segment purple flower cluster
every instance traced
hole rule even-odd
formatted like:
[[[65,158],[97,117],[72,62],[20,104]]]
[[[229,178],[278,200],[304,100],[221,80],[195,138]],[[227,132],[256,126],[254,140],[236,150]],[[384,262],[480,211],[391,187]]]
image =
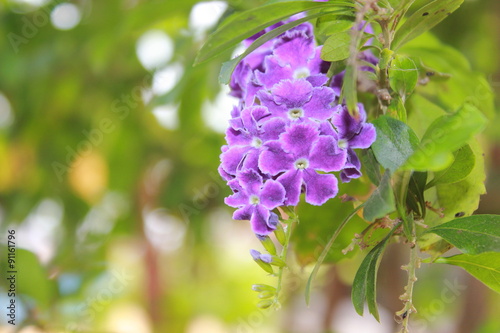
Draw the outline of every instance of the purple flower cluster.
[[[316,46],[311,24],[303,23],[270,41],[248,56],[237,66],[231,81],[231,94],[240,99],[240,104],[233,109],[229,127],[226,134],[227,145],[222,147],[220,174],[227,181],[234,194],[226,198],[225,203],[236,208],[233,218],[239,220],[250,220],[254,232],[258,235],[265,235],[274,230],[278,222],[278,217],[272,210],[282,205],[294,206],[298,204],[301,192],[305,192],[305,201],[313,205],[321,205],[338,194],[338,180],[331,172],[340,171],[340,178],[344,183],[361,176],[359,160],[354,148],[367,148],[374,142],[376,135],[373,125],[366,123],[366,114],[362,104],[358,105],[359,117],[353,118],[339,99],[341,76],[333,80],[331,85],[327,86],[328,78],[326,74],[329,64],[320,59],[321,46]],[[256,36],[245,42],[250,43]]]

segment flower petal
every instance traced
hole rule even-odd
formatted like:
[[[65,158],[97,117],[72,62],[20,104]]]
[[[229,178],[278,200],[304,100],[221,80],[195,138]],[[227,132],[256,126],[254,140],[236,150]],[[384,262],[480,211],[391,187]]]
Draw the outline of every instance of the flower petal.
[[[274,98],[274,101],[279,105],[284,104],[288,108],[296,108],[301,107],[311,99],[312,95],[313,88],[311,84],[304,79],[299,79],[297,80],[283,80],[277,84],[273,86],[271,92]]]
[[[260,193],[260,203],[265,207],[270,210],[282,205],[285,199],[285,193],[286,195],[285,189],[282,184],[276,181],[272,180],[265,181],[265,183]]]
[[[292,154],[295,159],[303,157],[308,157],[312,146],[319,136],[319,132],[318,125],[311,122],[303,122],[299,123],[292,123],[287,129],[285,133],[280,136],[280,140],[285,151]]]
[[[248,195],[258,195],[260,191],[263,184],[263,178],[259,175],[257,171],[250,169],[246,169],[237,173],[237,179],[242,188],[245,190]]]
[[[232,175],[236,175],[237,170],[244,158],[246,154],[251,147],[243,146],[234,146],[231,147],[220,155],[221,165],[224,171]]]
[[[360,132],[349,140],[349,147],[352,148],[358,148],[365,149],[370,147],[376,139],[376,131],[374,125],[373,125],[369,123],[365,123],[362,128]]]
[[[269,141],[264,145],[266,148],[260,155],[258,162],[259,167],[262,172],[274,175],[288,170],[293,169],[293,160],[292,156],[284,151],[279,141],[273,140]]]
[[[257,205],[254,209],[253,213],[250,220],[253,232],[258,235],[266,235],[274,230],[269,227],[268,223],[270,216],[270,211],[265,208],[265,207],[261,205]]]
[[[353,149],[348,149],[347,152],[347,158],[345,166],[340,175],[342,182],[346,183],[351,181],[349,180],[353,179],[358,178],[362,176],[360,169],[361,169],[361,164],[358,157],[357,156]]]
[[[309,102],[304,105],[305,114],[309,117],[314,118],[320,120],[325,120],[331,118],[334,112],[334,108],[329,105],[334,101],[336,96],[332,88],[325,87],[321,87],[319,88],[315,88],[312,92],[312,96]]]
[[[310,168],[326,172],[337,171],[341,170],[344,166],[346,162],[346,151],[342,149],[338,148],[337,143],[333,136],[320,136],[313,146],[309,159],[310,163]]]
[[[233,219],[236,220],[250,220],[251,218],[252,213],[254,209],[255,208],[251,205],[246,205],[248,206],[245,206],[236,210],[233,214]]]
[[[310,204],[319,206],[325,203],[327,200],[336,196],[338,192],[338,182],[335,176],[331,174],[320,174],[316,173],[313,169],[308,169],[304,171],[303,175],[306,191],[305,200]]]
[[[303,171],[295,170],[291,170],[278,177],[277,179],[283,186],[286,192],[286,198],[284,204],[294,206],[298,204],[300,197],[302,182],[302,177]]]

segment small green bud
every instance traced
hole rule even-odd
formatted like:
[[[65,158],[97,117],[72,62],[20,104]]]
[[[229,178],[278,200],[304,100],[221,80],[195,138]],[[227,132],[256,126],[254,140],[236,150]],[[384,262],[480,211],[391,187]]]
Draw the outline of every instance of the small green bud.
[[[270,264],[274,266],[280,267],[284,267],[287,266],[285,262],[280,257],[276,256],[271,256],[271,260]]]
[[[286,237],[284,229],[280,222],[279,224],[278,222],[276,229],[275,228],[274,233],[277,239],[280,243],[282,245],[284,245],[286,242]]]
[[[260,301],[257,305],[257,307],[261,308],[262,309],[266,309],[273,305],[274,301],[272,300],[264,300]]]
[[[275,255],[277,254],[275,245],[269,236],[257,236],[257,237],[260,241],[264,247],[271,255]]]
[[[272,286],[263,284],[255,284],[253,285],[252,286],[252,290],[259,292],[265,291],[276,292],[276,288]]]
[[[266,299],[274,297],[276,294],[275,292],[267,291],[262,291],[264,292],[260,292],[258,296],[261,299]]]

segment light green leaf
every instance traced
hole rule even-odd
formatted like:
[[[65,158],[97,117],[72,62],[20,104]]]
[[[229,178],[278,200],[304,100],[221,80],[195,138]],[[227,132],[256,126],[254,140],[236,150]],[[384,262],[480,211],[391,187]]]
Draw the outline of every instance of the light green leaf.
[[[490,120],[495,116],[494,96],[493,92],[484,74],[472,71],[470,65],[464,55],[455,49],[442,43],[429,33],[426,33],[403,47],[399,53],[403,53],[411,57],[417,65],[422,67],[423,74],[431,73],[431,76],[425,76],[420,79],[424,80],[429,79],[429,82],[425,85],[417,85],[418,93],[437,103],[440,107],[449,110],[457,110],[466,102],[471,103],[480,110]],[[440,73],[444,73],[448,74],[439,80]],[[413,99],[417,94],[414,94],[409,100]],[[412,125],[412,126],[418,134],[417,128]],[[425,71],[431,67],[432,71]],[[450,79],[444,79],[446,76]]]
[[[366,201],[365,206],[363,210],[363,215],[364,219],[371,222],[378,218],[384,217],[395,210],[395,203],[394,194],[390,183],[391,177],[390,172],[387,170],[382,178],[379,186]]]
[[[258,7],[232,16],[221,25],[218,30],[211,34],[199,52],[195,62],[197,64],[210,60],[245,39],[280,21],[288,18],[292,15],[308,10],[324,8],[337,8],[339,7],[350,8],[354,5],[349,1],[339,1],[335,3],[335,6],[331,3],[303,1],[291,1],[289,2],[282,2]]]
[[[470,254],[477,254],[485,252],[500,252],[500,215],[476,215],[467,217],[458,218],[449,222],[439,225],[427,231],[437,234],[463,252]]]
[[[340,32],[332,35],[326,40],[323,47],[321,51],[321,59],[328,61],[338,61],[343,60],[348,58],[350,54],[351,34],[348,32]]]
[[[447,167],[452,163],[454,158],[452,153],[462,146],[485,127],[487,120],[475,106],[466,103],[463,107],[453,114],[443,116],[435,120],[429,127],[424,135],[418,148],[405,165],[404,169],[411,169],[419,171],[437,171],[442,170]]]
[[[391,236],[400,225],[399,223],[387,234],[385,238],[370,251],[364,259],[357,272],[353,282],[351,298],[356,311],[358,314],[363,315],[365,301],[367,302],[370,313],[379,321],[379,315],[376,300],[376,289],[377,273],[381,258],[381,256]]]
[[[346,67],[342,89],[342,98],[345,98],[348,109],[350,114],[353,115],[357,113],[357,72],[356,67],[349,63]]]
[[[463,254],[450,257],[442,257],[437,259],[434,263],[443,263],[462,267],[469,273],[490,288],[500,294],[500,253],[496,252],[485,252],[477,255]]]
[[[400,95],[403,101],[410,95],[415,88],[418,80],[418,69],[413,60],[405,56],[397,55],[393,60],[389,69],[389,79],[390,85],[393,90]]]
[[[444,19],[454,11],[462,4],[464,0],[436,0],[424,6],[418,10],[405,21],[396,31],[392,44],[392,49],[396,50],[404,44],[432,28]]]
[[[381,116],[372,123],[376,126],[377,136],[377,140],[372,144],[372,149],[379,163],[385,168],[394,172],[402,166],[414,152],[418,145],[418,139],[413,130],[404,123],[398,120],[388,116]]]
[[[475,157],[473,152],[468,144],[459,149],[453,153],[454,157],[454,162],[447,168],[441,171],[435,172],[433,180],[426,186],[429,188],[438,184],[444,184],[453,183],[461,180],[465,178],[473,170],[475,163]]]
[[[442,209],[442,217],[432,212],[427,213],[425,217],[424,223],[431,227],[453,220],[458,216],[467,216],[472,215],[479,205],[480,196],[486,192],[484,182],[486,177],[484,167],[484,158],[482,149],[477,141],[471,140],[469,144],[475,156],[475,164],[471,173],[461,181],[449,184],[439,184],[434,187],[428,189],[425,193],[426,199],[434,209]],[[419,237],[418,242],[420,248],[424,251],[429,253],[435,257],[447,251],[449,248],[440,236],[430,233],[425,233]]]
[[[341,16],[332,14],[332,15],[323,16],[317,20],[315,33],[329,36],[337,33],[347,31],[353,27],[354,23],[354,17],[350,16]]]

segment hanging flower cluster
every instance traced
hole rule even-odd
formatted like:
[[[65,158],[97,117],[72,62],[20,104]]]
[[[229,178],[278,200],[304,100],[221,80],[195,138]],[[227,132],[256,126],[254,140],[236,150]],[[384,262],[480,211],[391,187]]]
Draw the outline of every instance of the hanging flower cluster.
[[[233,109],[229,127],[226,134],[227,145],[222,147],[220,174],[227,181],[234,194],[226,198],[225,204],[237,208],[232,218],[239,220],[250,220],[254,232],[258,235],[266,235],[276,228],[278,217],[272,210],[282,205],[293,206],[298,204],[301,192],[305,192],[305,201],[313,205],[321,205],[338,194],[338,180],[331,172],[340,171],[340,178],[344,183],[361,176],[361,165],[354,148],[369,148],[376,136],[374,126],[366,122],[366,114],[362,104],[358,104],[359,117],[351,116],[346,107],[339,99],[342,75],[333,78],[330,85],[326,73],[330,64],[320,59],[321,46],[316,46],[311,23],[304,23],[271,40],[249,55],[237,67],[231,79],[231,94],[241,99],[239,105]],[[244,41],[248,45],[260,35]]]

